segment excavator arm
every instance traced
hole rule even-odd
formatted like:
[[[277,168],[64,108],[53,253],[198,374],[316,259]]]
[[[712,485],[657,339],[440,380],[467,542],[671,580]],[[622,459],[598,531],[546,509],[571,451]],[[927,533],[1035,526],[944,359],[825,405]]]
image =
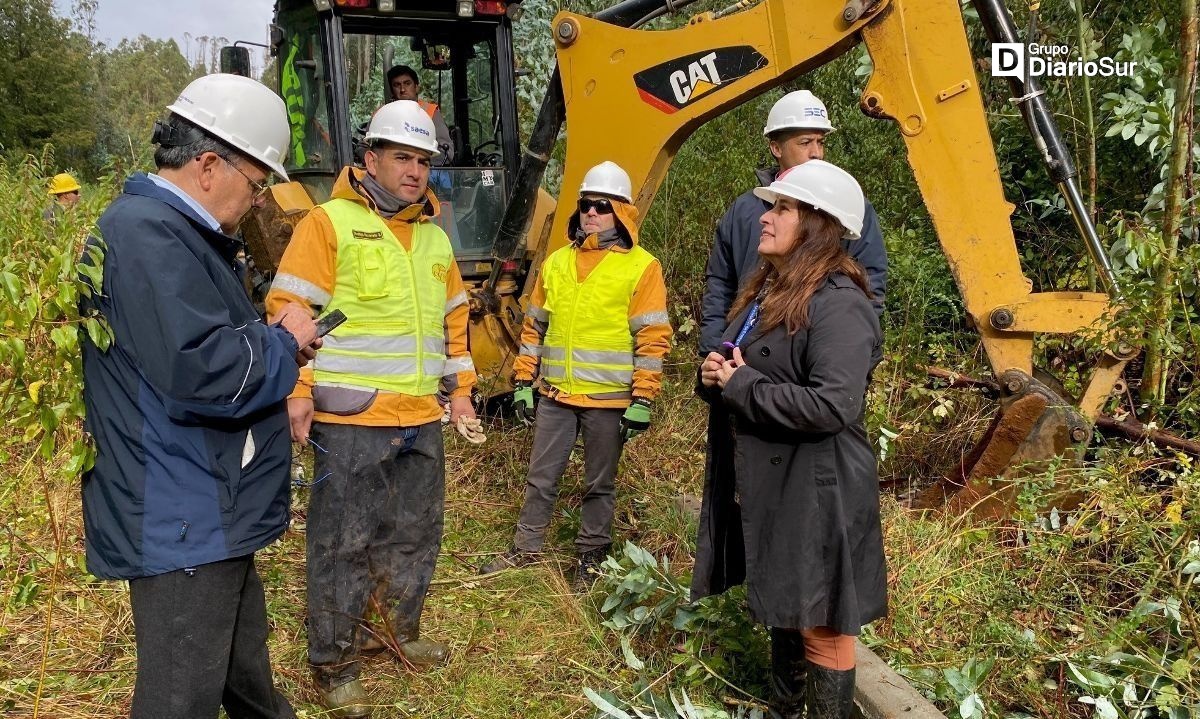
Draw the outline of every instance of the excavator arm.
[[[969,316],[977,330],[1003,394],[997,419],[951,483],[940,488],[955,507],[1002,515],[1009,500],[997,479],[1079,450],[1133,350],[1107,333],[1112,349],[1100,359],[1082,399],[1074,405],[1033,377],[1033,347],[1036,334],[1106,333],[1116,312],[1115,283],[1089,220],[1080,212],[1075,215],[1111,292],[1034,292],[1020,265],[1010,217],[1015,208],[1005,197],[958,0],[806,0],[764,0],[755,6],[714,19],[711,13],[675,30],[642,31],[563,11],[552,21],[568,135],[562,188],[578,187],[588,167],[612,159],[629,172],[643,218],[682,143],[704,122],[766,91],[834,59],[864,42],[875,67],[860,101],[867,115],[893,121],[901,132],[911,166]],[[1069,163],[1039,92],[1023,111],[1061,189],[1078,197]],[[558,211],[536,247],[541,255],[563,244],[570,210]],[[1000,2],[980,0],[977,4],[990,33],[1011,30],[1011,20]]]

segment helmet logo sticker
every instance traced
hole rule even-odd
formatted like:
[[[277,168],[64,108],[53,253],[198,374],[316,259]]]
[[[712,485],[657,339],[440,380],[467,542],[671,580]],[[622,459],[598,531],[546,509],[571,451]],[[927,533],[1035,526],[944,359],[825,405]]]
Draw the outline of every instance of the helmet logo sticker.
[[[403,123],[405,131],[422,135],[428,137],[432,134],[425,128],[413,125],[405,121]]]
[[[642,100],[665,113],[671,114],[714,91],[724,85],[765,67],[770,63],[751,46],[735,46],[687,55],[639,72],[634,75],[634,81]]]

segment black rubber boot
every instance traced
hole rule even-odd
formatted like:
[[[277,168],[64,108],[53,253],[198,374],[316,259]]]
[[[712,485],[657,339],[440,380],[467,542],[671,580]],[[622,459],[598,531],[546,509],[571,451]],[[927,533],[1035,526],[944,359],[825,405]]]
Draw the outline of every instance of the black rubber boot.
[[[771,646],[771,671],[770,682],[773,695],[770,710],[771,719],[802,719],[805,705],[806,687],[806,676],[809,669],[809,664],[805,657],[803,638],[799,631],[774,628],[770,628]]]
[[[811,664],[807,679],[807,704],[808,710],[807,719],[850,719],[854,704],[855,669],[844,670],[835,670]]]

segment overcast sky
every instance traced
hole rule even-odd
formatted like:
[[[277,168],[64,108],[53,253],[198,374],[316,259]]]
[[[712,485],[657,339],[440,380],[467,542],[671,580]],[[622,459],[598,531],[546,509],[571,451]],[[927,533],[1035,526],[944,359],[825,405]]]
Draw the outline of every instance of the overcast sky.
[[[193,38],[204,36],[213,37],[223,36],[231,42],[241,40],[266,43],[267,26],[272,16],[273,0],[99,0],[96,16],[96,39],[114,47],[123,39],[134,39],[143,34],[158,39],[174,38],[182,51],[188,53],[187,32]],[[60,15],[70,18],[71,0],[53,0]],[[263,64],[261,49],[250,47],[255,64],[259,69]],[[198,47],[193,39],[191,47],[192,60]]]

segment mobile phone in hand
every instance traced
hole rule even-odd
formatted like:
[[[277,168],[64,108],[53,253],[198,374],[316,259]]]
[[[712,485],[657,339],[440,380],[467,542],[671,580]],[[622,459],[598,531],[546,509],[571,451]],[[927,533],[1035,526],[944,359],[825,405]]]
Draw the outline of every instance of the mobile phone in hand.
[[[318,337],[323,337],[331,331],[346,321],[348,317],[340,310],[335,310],[320,319],[316,322],[317,334]]]

